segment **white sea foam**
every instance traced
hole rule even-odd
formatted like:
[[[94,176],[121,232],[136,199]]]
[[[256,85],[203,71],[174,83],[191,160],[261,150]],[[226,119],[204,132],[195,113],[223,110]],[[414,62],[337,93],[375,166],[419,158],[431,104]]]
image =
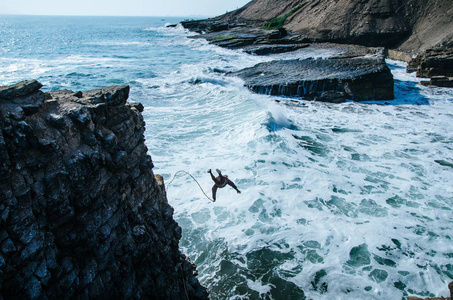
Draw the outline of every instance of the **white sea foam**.
[[[209,178],[203,171],[214,166],[226,171],[244,192],[239,196],[232,190],[220,190],[217,202],[213,204],[205,200],[190,178],[182,179],[181,187],[169,190],[170,201],[176,208],[176,217],[186,219],[193,227],[186,236],[189,247],[184,250],[204,255],[196,250],[204,247],[194,241],[201,237],[194,232],[202,233],[206,244],[223,242],[229,253],[239,253],[245,257],[258,249],[269,248],[276,252],[291,252],[292,259],[275,263],[274,268],[293,275],[285,279],[301,287],[310,298],[329,299],[332,294],[341,297],[387,299],[405,295],[394,285],[405,286],[406,293],[445,293],[446,273],[435,271],[452,267],[448,262],[448,246],[451,233],[440,225],[451,222],[451,170],[434,162],[445,155],[451,156],[450,139],[447,125],[451,120],[450,113],[436,107],[439,103],[433,102],[418,106],[409,101],[410,106],[389,106],[348,103],[337,105],[310,102],[295,105],[283,98],[280,105],[272,101],[276,98],[249,94],[233,86],[202,86],[211,92],[202,96],[211,97],[212,89],[220,89],[224,92],[211,99],[218,105],[196,106],[197,114],[218,116],[204,119],[199,115],[179,129],[183,137],[193,129],[184,127],[193,123],[199,131],[201,122],[206,131],[189,142],[191,146],[174,145],[180,165],[172,169],[187,167],[201,180],[205,179],[204,190],[209,191]],[[354,264],[353,249],[361,245],[366,245],[366,262]],[[327,283],[327,292],[310,284],[321,269],[328,274],[321,279]],[[418,81],[406,73],[400,80],[397,71],[395,75],[402,83]],[[213,273],[202,273],[203,280],[214,283]],[[220,249],[213,259],[222,260],[224,251]],[[420,99],[418,86],[412,91],[414,99]],[[213,262],[203,260],[200,269]],[[221,268],[216,271],[216,276],[222,276]],[[183,113],[190,118],[191,113],[186,109]],[[433,138],[445,142],[433,142]],[[198,98],[197,104],[205,101]],[[448,100],[442,105],[451,105]]]
[[[136,36],[122,35],[123,31],[116,31],[119,40],[109,45],[112,40],[108,34],[91,42],[104,44],[103,51],[97,46],[81,52],[76,49],[63,49],[57,58],[28,56],[0,59],[0,80],[8,83],[35,76],[50,88],[85,89],[113,84],[131,84],[131,101],[141,101],[145,107],[143,114],[147,127],[145,139],[155,165],[154,173],[162,174],[167,184],[178,170],[185,170],[194,176],[209,196],[213,184],[207,170],[218,168],[232,179],[241,191],[240,196],[230,187],[219,189],[216,202],[209,201],[190,176],[181,174],[167,187],[169,203],[175,208],[175,217],[184,231],[180,245],[198,266],[200,281],[210,289],[212,299],[238,299],[261,298],[281,299],[300,298],[302,291],[308,299],[399,299],[409,295],[447,295],[446,283],[452,280],[453,272],[451,242],[452,237],[453,169],[435,162],[441,160],[453,162],[453,139],[451,134],[453,90],[423,87],[414,75],[405,73],[405,64],[387,60],[395,77],[395,100],[368,104],[356,103],[330,104],[304,101],[294,102],[288,99],[253,94],[243,87],[243,81],[223,74],[272,59],[281,59],[332,56],[332,49],[313,52],[308,48],[293,54],[256,56],[213,46],[202,40],[186,38],[192,34],[181,28],[164,28],[158,23],[137,26]],[[148,51],[145,43],[156,43]],[[119,45],[121,50],[109,51]]]

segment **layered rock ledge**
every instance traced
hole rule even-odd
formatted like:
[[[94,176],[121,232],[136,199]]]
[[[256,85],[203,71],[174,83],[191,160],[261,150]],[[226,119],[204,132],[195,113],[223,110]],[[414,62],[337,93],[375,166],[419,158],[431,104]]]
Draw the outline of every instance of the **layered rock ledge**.
[[[240,49],[249,54],[262,55],[291,52],[304,48],[313,47],[322,50],[326,48],[337,48],[342,54],[331,59],[279,60],[258,64],[252,67],[229,73],[229,75],[237,76],[245,80],[245,85],[255,93],[279,96],[283,96],[335,103],[343,102],[347,99],[356,101],[373,100],[394,100],[394,89],[393,76],[385,62],[383,48],[371,48],[362,46],[331,44],[309,44],[305,43],[297,37],[290,35],[284,29],[276,30],[267,30],[242,26],[219,26],[215,27],[205,20],[199,21],[182,22],[184,27],[198,31],[200,27],[211,31],[191,38],[202,38],[215,45],[230,49]]]
[[[185,28],[200,33],[201,37],[218,46],[234,49],[240,48],[249,53],[257,55],[287,52],[304,47],[309,43],[335,43],[361,45],[371,47],[386,47],[391,57],[409,62],[410,69],[417,71],[418,77],[430,77],[430,81],[421,84],[448,87],[453,87],[453,76],[442,74],[446,68],[451,70],[451,55],[453,44],[453,5],[451,1],[429,0],[372,0],[368,1],[356,0],[341,0],[333,1],[311,0],[306,1],[292,0],[252,0],[244,6],[234,11],[209,19],[181,22]]]
[[[263,63],[229,74],[242,78],[249,89],[260,94],[300,97],[321,101],[332,102],[343,102],[347,99],[356,101],[369,100],[391,100],[394,96],[394,88],[393,77],[383,57],[372,56],[364,57],[296,60],[277,60]]]
[[[453,87],[453,47],[448,48],[439,48],[426,50],[425,52],[417,56],[408,63],[407,72],[416,72],[417,77],[426,78],[430,78],[430,80],[420,82],[424,85],[432,85],[440,87]]]
[[[38,81],[26,81],[15,85],[0,88],[0,223],[0,288],[2,298],[29,299],[60,299],[75,298],[120,299],[140,298],[147,299],[208,299],[207,291],[197,282],[195,266],[179,250],[180,228],[173,218],[173,208],[168,204],[162,179],[153,174],[153,163],[144,143],[145,126],[141,113],[143,106],[138,103],[128,103],[129,86],[118,86],[83,92],[62,91],[42,92]]]

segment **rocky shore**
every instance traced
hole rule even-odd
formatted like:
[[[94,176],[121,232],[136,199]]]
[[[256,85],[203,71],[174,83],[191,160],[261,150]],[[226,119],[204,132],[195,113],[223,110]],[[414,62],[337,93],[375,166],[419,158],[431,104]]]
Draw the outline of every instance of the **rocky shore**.
[[[230,73],[230,75],[241,77],[245,82],[245,86],[258,94],[279,95],[293,97],[301,97],[318,101],[338,103],[350,99],[355,101],[370,100],[389,100],[394,98],[393,77],[382,56],[380,57],[362,57],[344,58],[273,61],[259,64],[253,67]]]
[[[346,0],[332,1],[310,0],[306,1],[288,0],[253,0],[242,8],[211,19],[186,21],[181,23],[185,28],[201,34],[195,38],[203,38],[216,45],[232,49],[241,49],[250,54],[263,55],[293,51],[317,43],[336,43],[372,47],[384,47],[390,50],[391,58],[405,58],[409,63],[408,71],[417,71],[417,76],[431,78],[423,84],[447,87],[453,86],[453,76],[444,72],[451,69],[453,38],[453,2],[437,0],[403,0],[373,1]],[[393,99],[392,86],[383,94],[382,100]],[[280,88],[284,96],[293,96],[293,89]],[[267,86],[281,86],[285,84],[283,78]],[[361,95],[346,94],[346,96],[356,100],[363,99]],[[277,79],[279,75],[268,70],[269,78]],[[270,92],[269,88],[251,88],[256,92],[263,91]],[[294,63],[289,61],[284,67],[287,71]],[[341,74],[346,70],[337,69]],[[339,68],[347,63],[339,63]],[[294,68],[290,73],[298,72]],[[285,90],[292,91],[285,94]]]
[[[393,77],[384,59],[384,52],[382,48],[372,48],[361,46],[333,44],[309,44],[293,38],[284,30],[268,30],[240,26],[225,30],[225,27],[210,27],[204,20],[199,24],[195,21],[183,22],[183,26],[196,30],[205,27],[211,31],[192,37],[205,39],[211,43],[221,47],[232,49],[241,49],[247,53],[255,55],[264,55],[291,52],[304,48],[310,47],[321,50],[334,48],[342,54],[329,59],[281,60],[262,63],[249,68],[229,73],[230,76],[237,76],[243,79],[246,87],[256,93],[300,98],[319,101],[335,103],[345,102],[347,99],[355,101],[374,100],[392,100],[394,96],[394,88]],[[223,29],[217,32],[213,29]]]
[[[420,82],[424,85],[432,85],[440,87],[453,87],[453,47],[451,48],[438,48],[426,50],[425,52],[417,56],[408,63],[408,72],[416,72],[417,77],[428,78],[431,80]]]
[[[153,174],[153,163],[144,143],[145,126],[141,113],[143,106],[138,103],[128,103],[129,86],[116,86],[84,92],[60,91],[42,92],[38,81],[25,81],[14,85],[0,88],[0,223],[0,281],[1,299],[56,299],[79,298],[112,299],[208,299],[207,290],[198,283],[195,266],[181,253],[178,245],[182,230],[173,219],[173,208],[168,204],[162,177]]]

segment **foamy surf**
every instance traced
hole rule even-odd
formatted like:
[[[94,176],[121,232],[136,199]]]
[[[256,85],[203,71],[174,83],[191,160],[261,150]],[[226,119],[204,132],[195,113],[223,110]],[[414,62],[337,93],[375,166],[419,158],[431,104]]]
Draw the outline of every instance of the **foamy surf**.
[[[97,88],[113,84],[129,84],[131,88],[130,100],[144,103],[145,139],[157,173],[162,174],[168,183],[178,170],[185,170],[195,177],[208,195],[213,184],[206,170],[220,168],[243,192],[239,195],[229,187],[219,190],[215,204],[208,200],[190,176],[178,176],[168,188],[168,200],[175,209],[175,217],[184,231],[180,245],[198,266],[200,281],[211,290],[211,299],[398,299],[411,295],[425,296],[446,295],[446,284],[453,279],[451,240],[453,175],[448,163],[453,163],[451,126],[453,90],[423,87],[414,75],[405,73],[405,64],[388,60],[395,78],[396,100],[369,104],[358,103],[328,104],[251,94],[237,78],[227,77],[224,73],[273,59],[324,57],[336,55],[332,48],[313,51],[306,47],[297,53],[262,57],[219,48],[200,40],[187,38],[192,34],[179,27],[164,29],[161,19],[127,18],[121,21],[89,18],[90,26],[59,17],[59,26],[50,27],[48,22],[36,22],[40,26],[28,27],[29,36],[40,35],[41,39],[21,39],[7,45],[0,63],[0,78],[5,84],[35,77],[49,89],[65,88],[75,90]],[[30,20],[41,20],[46,17],[31,17],[25,20],[18,16],[11,26],[21,26]],[[35,49],[54,52],[50,60]],[[13,31],[1,36],[8,40],[17,38]],[[79,43],[59,43],[76,39]]]

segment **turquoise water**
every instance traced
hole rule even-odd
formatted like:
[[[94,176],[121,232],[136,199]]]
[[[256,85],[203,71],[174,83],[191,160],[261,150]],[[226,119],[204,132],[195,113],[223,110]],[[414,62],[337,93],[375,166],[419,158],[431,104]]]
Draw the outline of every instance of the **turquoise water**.
[[[181,248],[198,266],[200,282],[209,288],[214,299],[402,299],[410,295],[427,296],[448,296],[447,283],[453,280],[453,186],[453,168],[436,163],[441,160],[453,163],[453,90],[423,87],[413,75],[405,73],[405,64],[388,60],[396,81],[396,99],[383,104],[350,102],[338,105],[301,101],[253,94],[243,87],[239,79],[224,76],[224,72],[236,70],[268,60],[301,57],[326,57],[337,54],[333,49],[304,49],[294,54],[260,57],[214,47],[204,41],[187,38],[192,34],[181,28],[164,28],[165,23],[177,23],[180,19],[109,17],[48,17],[0,16],[0,83],[4,85],[23,80],[36,78],[45,85],[44,90],[60,89],[83,90],[118,84],[129,84],[131,88],[130,100],[143,103],[146,126],[146,142],[158,173],[169,182],[178,170],[185,170],[196,178],[208,194],[213,184],[206,170],[219,168],[233,180],[241,191],[240,195],[228,187],[218,191],[217,200],[214,204],[206,198],[191,177],[180,174],[168,188],[168,200],[175,209],[175,218],[183,229]]]

